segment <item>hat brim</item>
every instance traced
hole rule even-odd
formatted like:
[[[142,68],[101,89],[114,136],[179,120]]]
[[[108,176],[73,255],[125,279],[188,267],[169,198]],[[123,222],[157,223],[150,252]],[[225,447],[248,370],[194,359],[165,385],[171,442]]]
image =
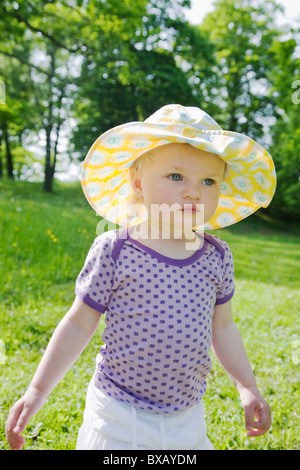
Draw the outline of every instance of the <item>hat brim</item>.
[[[146,152],[158,147],[172,143],[187,143],[199,149],[216,154],[228,164],[230,169],[223,183],[218,206],[214,215],[203,227],[197,226],[194,230],[209,230],[222,228],[236,223],[252,214],[260,208],[269,206],[276,188],[276,176],[274,164],[271,156],[261,145],[245,135],[234,132],[222,130],[205,130],[194,127],[187,127],[183,124],[152,124],[145,122],[130,122],[116,127],[104,133],[95,141],[84,160],[81,180],[84,193],[88,201],[96,212],[105,219],[119,226],[128,226],[135,225],[143,221],[146,217],[130,212],[128,202],[133,193],[130,182],[128,169],[135,160]]]

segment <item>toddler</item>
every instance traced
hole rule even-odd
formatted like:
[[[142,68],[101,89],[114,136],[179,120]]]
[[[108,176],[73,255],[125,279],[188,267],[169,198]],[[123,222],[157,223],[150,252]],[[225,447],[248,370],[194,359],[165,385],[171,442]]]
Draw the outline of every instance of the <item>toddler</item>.
[[[258,436],[267,432],[271,422],[269,406],[260,394],[239,334],[232,317],[231,300],[234,294],[234,271],[232,255],[226,242],[204,231],[228,226],[241,220],[270,203],[275,190],[276,178],[272,159],[265,149],[245,135],[223,130],[210,116],[198,108],[169,105],[163,107],[143,122],[128,123],[112,129],[100,136],[90,150],[83,165],[82,184],[85,195],[97,213],[120,228],[103,233],[95,239],[76,282],[74,303],[55,331],[29,387],[23,397],[11,408],[6,424],[6,434],[11,449],[21,449],[25,441],[22,433],[31,417],[39,411],[49,394],[83,351],[95,332],[101,315],[105,314],[106,327],[103,334],[103,342],[96,360],[96,369],[88,388],[83,422],[77,440],[77,449],[118,450],[124,449],[204,450],[213,448],[206,433],[203,405],[207,377],[212,367],[209,351],[210,347],[237,388],[243,405],[248,436]]]

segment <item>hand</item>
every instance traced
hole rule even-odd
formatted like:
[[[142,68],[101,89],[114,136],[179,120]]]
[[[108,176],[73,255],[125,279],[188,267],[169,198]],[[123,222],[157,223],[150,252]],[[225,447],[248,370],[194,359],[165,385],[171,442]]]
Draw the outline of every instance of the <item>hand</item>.
[[[266,433],[270,427],[271,423],[271,415],[270,408],[268,404],[263,398],[256,387],[250,387],[248,388],[243,388],[239,390],[242,403],[244,409],[245,419],[245,426],[248,431],[247,436],[249,437],[262,435]]]
[[[30,386],[23,397],[14,404],[10,411],[5,425],[6,437],[9,445],[12,450],[21,450],[25,442],[25,438],[21,435],[32,416],[36,414],[41,409],[47,397],[40,391]]]

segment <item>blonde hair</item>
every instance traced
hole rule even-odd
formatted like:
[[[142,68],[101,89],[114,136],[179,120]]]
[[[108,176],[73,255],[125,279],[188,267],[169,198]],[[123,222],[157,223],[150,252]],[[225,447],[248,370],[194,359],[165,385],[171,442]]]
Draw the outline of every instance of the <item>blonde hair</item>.
[[[140,176],[147,163],[151,160],[151,152],[153,151],[149,150],[151,151],[146,152],[141,156],[136,159],[129,168],[129,174],[131,185],[133,186],[132,184],[133,180],[136,176]],[[134,192],[131,192],[133,193],[129,196],[128,201],[129,206],[133,206],[136,204],[143,204],[143,198],[138,198]]]

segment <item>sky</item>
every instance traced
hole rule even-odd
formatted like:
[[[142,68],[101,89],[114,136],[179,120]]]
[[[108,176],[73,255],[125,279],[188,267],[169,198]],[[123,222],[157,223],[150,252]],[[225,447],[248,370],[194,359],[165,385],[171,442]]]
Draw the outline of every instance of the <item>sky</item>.
[[[191,0],[192,9],[186,11],[186,16],[189,21],[193,24],[200,24],[205,15],[210,12],[214,10],[213,4],[213,0]],[[277,2],[284,6],[285,10],[285,15],[278,18],[278,23],[283,23],[287,22],[290,23],[296,16],[300,16],[300,8],[299,1],[295,0],[277,0]]]

